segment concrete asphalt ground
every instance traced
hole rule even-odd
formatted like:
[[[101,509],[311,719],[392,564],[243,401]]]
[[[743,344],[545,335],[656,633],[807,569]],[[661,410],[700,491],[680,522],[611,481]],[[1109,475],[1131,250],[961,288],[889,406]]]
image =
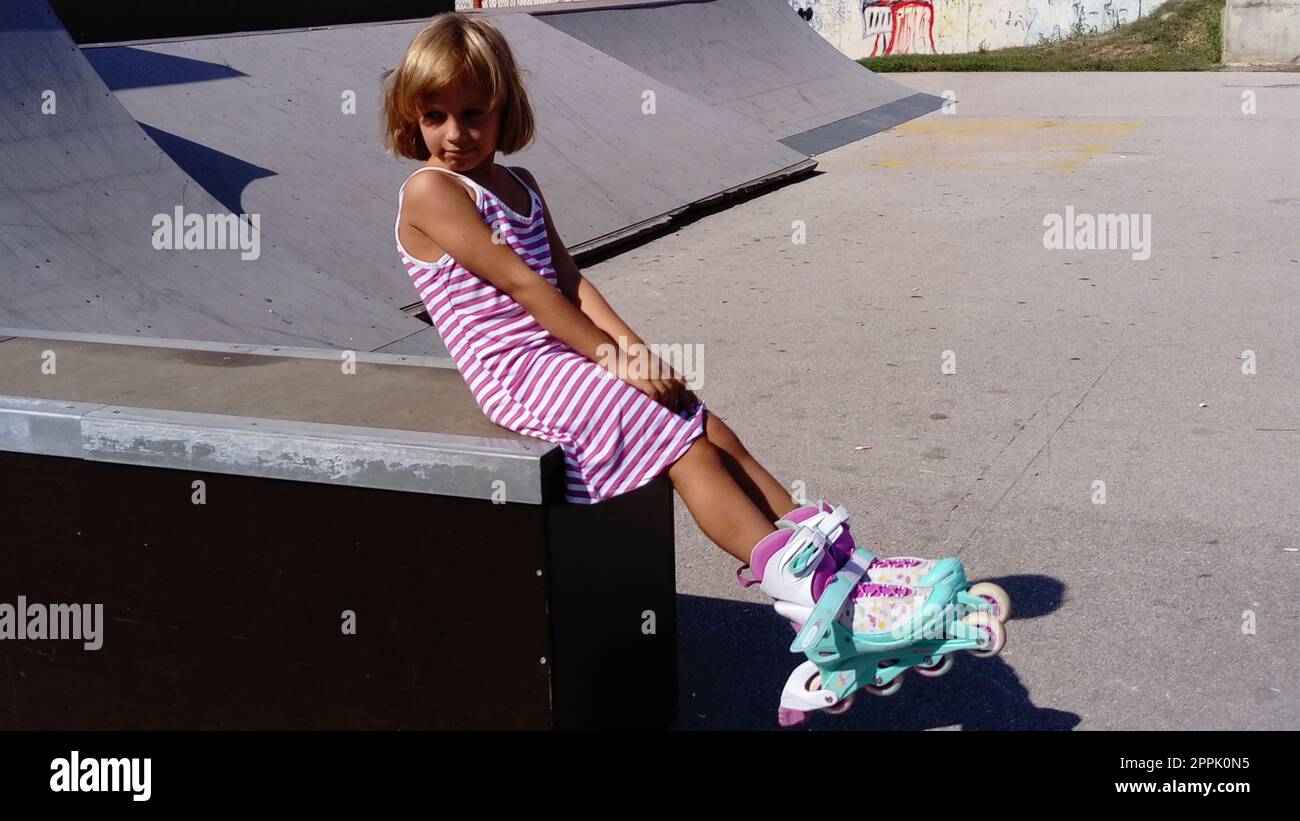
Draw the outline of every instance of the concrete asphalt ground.
[[[820,156],[819,174],[684,225],[675,232],[585,270],[620,313],[647,341],[702,345],[704,400],[784,484],[847,506],[858,543],[884,555],[959,556],[974,579],[996,579],[1016,606],[1006,650],[993,660],[964,656],[947,676],[933,681],[912,675],[891,699],[863,695],[846,715],[812,717],[813,729],[1300,729],[1300,507],[1296,485],[1300,461],[1300,74],[1232,72],[1191,74],[914,74],[899,77],[915,90],[954,97],[956,106]],[[677,500],[681,729],[775,729],[780,686],[801,657],[786,652],[793,634],[762,593],[735,585],[735,562],[707,539]],[[1047,250],[1045,217],[1073,213],[1150,215],[1151,254],[1143,261],[1126,250]],[[806,243],[793,242],[796,220],[806,225]]]

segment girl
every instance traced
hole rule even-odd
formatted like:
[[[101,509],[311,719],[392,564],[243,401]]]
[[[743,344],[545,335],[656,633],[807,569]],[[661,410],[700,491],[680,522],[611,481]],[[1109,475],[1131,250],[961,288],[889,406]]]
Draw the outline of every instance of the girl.
[[[665,472],[701,529],[718,546],[752,569],[753,579],[740,579],[795,607],[780,610],[787,615],[806,613],[854,551],[845,510],[824,504],[797,506],[785,489],[748,451],[728,427],[687,389],[682,378],[655,360],[663,379],[628,376],[630,360],[646,356],[644,343],[581,273],[562,244],[535,178],[526,169],[497,167],[494,154],[519,152],[534,136],[533,113],[510,49],[500,32],[480,18],[452,12],[440,15],[413,38],[398,68],[385,72],[384,125],[387,151],[425,162],[401,186],[395,234],[401,258],[432,320],[485,415],[502,427],[559,444],[565,457],[568,502],[587,504],[632,491]],[[864,601],[871,606],[870,630],[886,630],[885,611],[892,611],[896,622],[923,602],[926,588],[892,586],[921,578],[933,561],[876,559],[853,596],[859,611]],[[816,676],[803,683],[816,691]]]

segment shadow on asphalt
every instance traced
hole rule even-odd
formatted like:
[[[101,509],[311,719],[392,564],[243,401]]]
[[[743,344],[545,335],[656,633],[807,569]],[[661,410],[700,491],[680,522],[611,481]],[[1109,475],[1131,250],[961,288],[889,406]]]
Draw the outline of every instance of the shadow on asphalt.
[[[806,657],[787,652],[794,631],[770,606],[680,594],[678,598],[679,651],[679,712],[673,730],[779,730],[777,715],[780,693],[788,674]],[[919,730],[958,726],[966,730],[1071,730],[1081,719],[1073,713],[1033,704],[1016,671],[1001,656],[982,660],[963,652],[949,673],[933,680],[911,673],[894,697],[876,697],[862,691],[850,711],[840,715],[813,714],[798,730]],[[1008,624],[1009,645],[1014,645],[1016,622],[1047,615],[1061,606],[1065,585],[1048,576],[1022,575],[991,579],[1005,588],[1013,601],[1014,617]]]

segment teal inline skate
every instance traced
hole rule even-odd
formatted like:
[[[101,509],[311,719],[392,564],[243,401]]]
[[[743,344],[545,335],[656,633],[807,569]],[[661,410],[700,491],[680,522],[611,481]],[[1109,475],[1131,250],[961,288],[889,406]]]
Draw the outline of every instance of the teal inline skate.
[[[945,674],[952,666],[955,652],[965,649],[982,658],[998,654],[1006,643],[1004,622],[1011,614],[1010,599],[999,586],[988,583],[968,584],[962,564],[955,557],[934,560],[909,557],[880,558],[852,543],[846,510],[821,503],[799,508],[777,522],[778,530],[760,542],[753,552],[754,579],[739,578],[743,585],[758,584],[776,599],[775,610],[794,624],[797,635],[789,650],[808,657],[789,677],[782,693],[778,720],[783,727],[799,724],[815,709],[836,713],[849,709],[859,688],[883,697],[897,692],[908,668],[930,678]]]

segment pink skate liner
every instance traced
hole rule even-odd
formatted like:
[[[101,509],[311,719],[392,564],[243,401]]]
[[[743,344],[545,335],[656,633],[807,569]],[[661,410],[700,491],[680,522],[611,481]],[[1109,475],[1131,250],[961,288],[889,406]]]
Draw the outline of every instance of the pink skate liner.
[[[764,570],[770,558],[784,548],[796,533],[790,530],[777,530],[767,536],[756,545],[752,552],[750,564],[741,566],[737,571],[737,581],[743,587],[749,587],[762,581]],[[811,594],[814,601],[818,600],[826,588],[833,580],[842,563],[837,563],[832,551],[826,550],[813,573]],[[748,570],[750,577],[746,578],[743,574]]]
[[[887,568],[908,568],[918,566],[922,564],[922,560],[913,558],[893,558],[891,559],[876,559],[869,565],[869,569],[880,567]]]
[[[914,594],[914,589],[902,586],[888,585],[866,582],[861,582],[855,586],[851,595],[852,599],[883,597],[900,598],[911,598]]]
[[[831,546],[831,553],[835,558],[837,567],[841,566],[848,561],[854,550],[855,546],[848,524],[843,524],[843,531],[839,537]],[[819,513],[830,513],[834,512],[834,506],[824,501],[820,503],[820,508],[816,505],[804,505],[787,514],[783,519],[797,524],[805,521]]]

